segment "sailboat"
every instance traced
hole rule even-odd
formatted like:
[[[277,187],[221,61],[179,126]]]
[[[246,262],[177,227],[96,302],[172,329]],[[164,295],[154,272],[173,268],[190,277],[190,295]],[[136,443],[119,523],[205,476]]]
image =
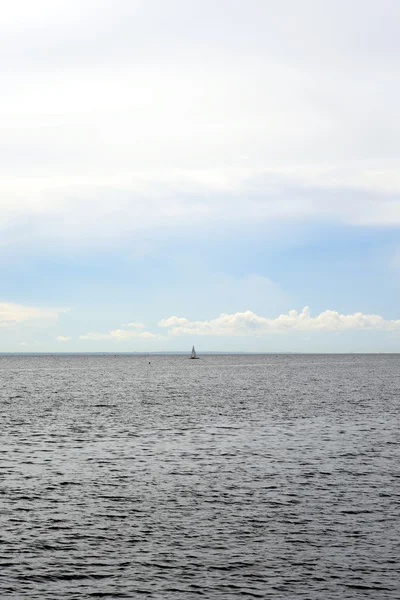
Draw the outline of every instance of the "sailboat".
[[[198,359],[194,346],[195,345],[193,345],[191,354],[190,359]]]

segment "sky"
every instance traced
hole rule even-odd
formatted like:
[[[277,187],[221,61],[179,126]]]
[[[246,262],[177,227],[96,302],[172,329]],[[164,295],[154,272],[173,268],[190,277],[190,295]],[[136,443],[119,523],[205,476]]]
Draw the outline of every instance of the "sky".
[[[156,0],[16,0],[3,6],[0,18],[0,65],[2,74],[0,119],[0,352],[125,352],[190,351],[192,344],[200,351],[297,352],[400,352],[400,117],[400,37],[400,3],[395,0]]]

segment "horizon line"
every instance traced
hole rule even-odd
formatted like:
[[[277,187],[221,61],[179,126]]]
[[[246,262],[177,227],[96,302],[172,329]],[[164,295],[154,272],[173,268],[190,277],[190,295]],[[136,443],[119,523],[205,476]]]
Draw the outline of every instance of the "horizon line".
[[[65,352],[59,351],[28,352],[12,351],[0,351],[0,356],[7,356],[12,355],[25,356],[62,355],[66,356],[73,355],[105,355],[114,356],[125,355],[129,356],[134,355],[143,356],[154,355],[152,356],[171,355],[178,355],[189,356],[188,351],[129,351],[123,352],[101,351],[90,352],[74,351]],[[204,352],[198,353],[200,357],[204,355],[294,355],[395,355],[400,354],[400,351],[373,351],[367,352],[353,351],[333,352],[281,351],[268,351],[264,352],[250,351],[202,351]]]

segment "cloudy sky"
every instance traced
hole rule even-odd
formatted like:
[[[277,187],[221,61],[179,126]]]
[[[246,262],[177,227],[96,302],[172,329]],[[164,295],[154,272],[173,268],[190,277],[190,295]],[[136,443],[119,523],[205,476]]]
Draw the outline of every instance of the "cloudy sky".
[[[0,351],[161,351],[190,349],[236,351],[400,351],[400,81],[400,2],[393,0],[87,0],[16,0],[3,6],[0,21],[0,57],[2,77],[0,112]]]

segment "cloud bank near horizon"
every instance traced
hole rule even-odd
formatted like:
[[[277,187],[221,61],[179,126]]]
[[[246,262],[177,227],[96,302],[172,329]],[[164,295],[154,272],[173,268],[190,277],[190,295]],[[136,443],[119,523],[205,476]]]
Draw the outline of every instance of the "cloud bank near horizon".
[[[387,320],[380,315],[357,312],[350,314],[342,314],[334,310],[325,310],[315,316],[311,314],[309,306],[305,306],[300,312],[294,309],[273,318],[261,316],[250,310],[228,314],[222,313],[219,317],[209,320],[190,320],[184,317],[173,316],[159,320],[156,326],[167,331],[167,335],[173,337],[189,335],[212,336],[261,336],[272,333],[310,332],[376,331],[400,331],[400,319]],[[0,327],[6,327],[12,330],[13,326],[55,324],[60,315],[70,311],[66,308],[53,309],[0,302]],[[165,336],[148,330],[143,331],[146,327],[143,322],[131,321],[116,329],[105,332],[90,332],[79,335],[79,340],[94,341],[108,340],[125,341],[132,339],[165,340]],[[72,340],[71,335],[58,335],[55,339],[61,343]]]
[[[305,306],[301,311],[291,310],[276,317],[264,317],[250,310],[233,313],[223,313],[214,319],[206,320],[193,320],[183,317],[173,316],[159,320],[156,326],[165,333],[161,333],[156,327],[147,327],[141,321],[129,321],[118,328],[107,331],[94,331],[75,335],[69,328],[68,319],[71,326],[76,327],[73,323],[74,317],[70,314],[67,321],[63,321],[63,333],[55,334],[59,327],[58,318],[67,309],[50,309],[7,303],[0,303],[0,327],[15,339],[15,343],[29,345],[23,336],[29,331],[46,331],[46,335],[51,335],[51,330],[58,345],[83,344],[103,342],[122,344],[134,343],[136,349],[140,350],[142,343],[151,342],[154,351],[153,343],[159,342],[160,348],[175,348],[170,346],[179,338],[189,337],[192,339],[198,336],[219,339],[236,337],[250,340],[258,338],[264,340],[270,335],[282,335],[295,341],[297,334],[309,334],[359,332],[400,332],[400,319],[389,320],[377,314],[365,314],[361,312],[343,314],[333,310],[325,310],[314,316],[311,313],[309,307]],[[36,347],[39,342],[33,341],[29,344]]]
[[[271,333],[279,333],[328,331],[339,332],[351,330],[370,330],[389,331],[400,330],[400,320],[386,320],[380,315],[367,315],[359,312],[348,315],[341,314],[332,310],[325,310],[315,317],[311,316],[309,307],[305,306],[299,314],[296,310],[292,310],[287,314],[282,314],[275,318],[268,318],[260,316],[250,311],[240,312],[233,314],[222,314],[213,320],[205,321],[190,321],[185,318],[173,316],[162,320],[158,323],[159,327],[166,328],[171,336],[193,335],[224,336],[261,336]]]

